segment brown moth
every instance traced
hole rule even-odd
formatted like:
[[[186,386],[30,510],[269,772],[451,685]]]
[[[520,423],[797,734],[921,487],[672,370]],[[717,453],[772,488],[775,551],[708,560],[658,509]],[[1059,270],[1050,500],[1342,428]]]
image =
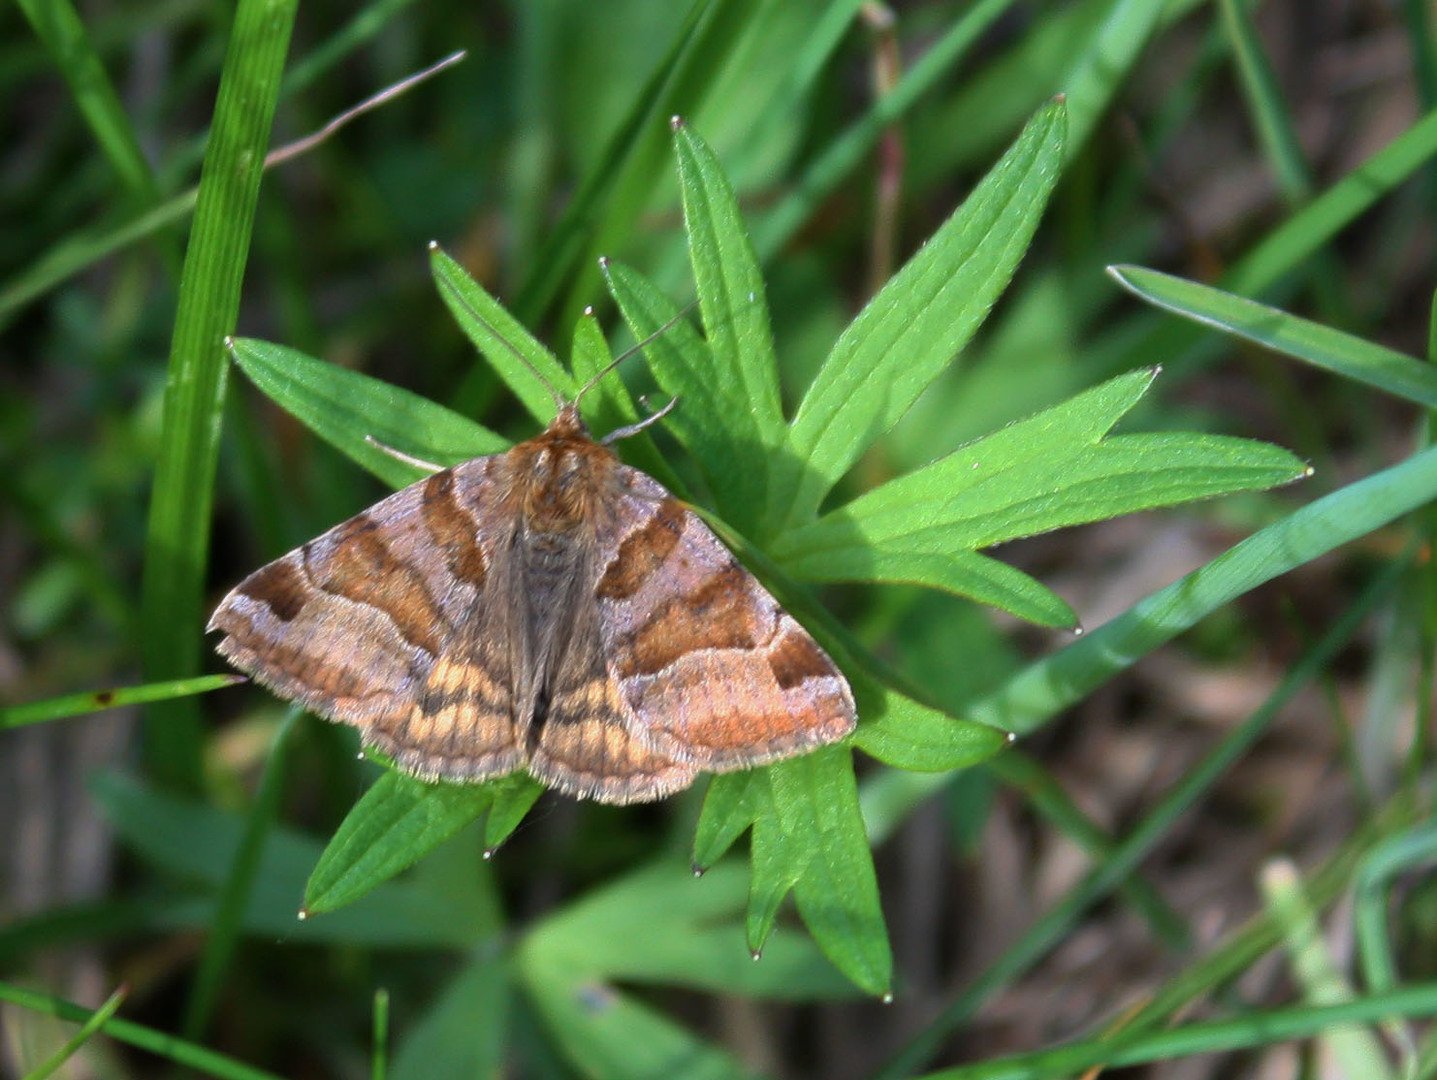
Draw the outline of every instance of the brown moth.
[[[477,782],[522,769],[572,796],[619,804],[657,799],[691,784],[698,772],[743,769],[805,752],[847,736],[857,720],[850,688],[830,658],[689,509],[650,476],[622,464],[608,444],[660,418],[663,413],[595,442],[577,412],[576,401],[558,400],[558,414],[545,432],[500,454],[472,459],[418,481],[252,574],[225,596],[207,627],[225,633],[217,651],[261,683],[329,719],[352,725],[407,772],[426,779]]]

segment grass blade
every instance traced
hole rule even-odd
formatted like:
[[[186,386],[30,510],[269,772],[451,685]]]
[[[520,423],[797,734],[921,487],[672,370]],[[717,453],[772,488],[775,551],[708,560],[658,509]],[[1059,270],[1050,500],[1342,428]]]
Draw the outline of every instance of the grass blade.
[[[1043,1080],[1074,1075],[1090,1069],[1115,1068],[1201,1054],[1211,1054],[1318,1036],[1337,1025],[1374,1022],[1397,1017],[1416,1019],[1437,1015],[1437,983],[1427,983],[1334,1005],[1254,1011],[1229,1019],[1189,1024],[1167,1031],[1109,1044],[1091,1039],[1072,1046],[992,1060],[980,1064],[930,1073],[927,1080]]]
[[[225,973],[238,941],[265,843],[278,814],[289,742],[304,710],[293,705],[274,735],[258,789],[245,821],[244,831],[219,895],[218,904],[188,998],[182,1031],[187,1039],[197,1040],[201,1038],[211,1017]]]
[[[841,181],[864,162],[885,130],[896,124],[931,87],[951,71],[986,30],[1016,4],[1014,0],[981,0],[965,13],[910,68],[891,91],[880,96],[869,112],[834,139],[798,178],[789,194],[754,227],[754,244],[761,260],[778,252]]]
[[[297,0],[241,0],[237,7],[221,78],[184,267],[169,361],[160,449],[150,507],[142,587],[141,624],[144,668],[150,679],[190,676],[199,666],[202,588],[209,547],[214,483],[227,371],[223,339],[234,328],[264,159]],[[200,783],[202,734],[196,709],[177,703],[150,708],[145,730],[147,759],[156,776],[172,786],[191,789]]]
[[[1368,533],[1437,498],[1437,449],[1426,450],[1398,465],[1347,486],[1304,507],[1280,521],[1257,532],[1196,571],[1143,600],[1128,611],[1055,654],[1027,667],[993,694],[973,704],[966,714],[972,719],[1018,733],[1030,732],[1083,696],[1216,609],[1265,582]]]
[[[1285,197],[1291,204],[1305,201],[1312,191],[1312,178],[1289,111],[1283,99],[1274,73],[1263,48],[1247,4],[1242,0],[1219,0],[1219,10],[1235,56],[1243,90],[1253,116],[1259,140]]]
[[[1278,859],[1264,868],[1260,881],[1265,907],[1282,932],[1294,977],[1302,989],[1304,1000],[1313,1005],[1330,1005],[1355,999],[1324,939],[1316,912],[1306,896],[1297,869],[1288,859]],[[1390,1080],[1391,1074],[1384,1062],[1384,1050],[1381,1042],[1363,1025],[1335,1025],[1318,1037],[1343,1076],[1352,1080]]]
[[[105,155],[123,185],[141,201],[150,201],[156,194],[154,175],[142,152],[132,124],[71,0],[18,0],[18,4],[37,35],[44,43],[60,72],[69,84],[76,103]]]
[[[223,1080],[282,1080],[277,1075],[252,1067],[227,1056],[163,1032],[122,1019],[110,1017],[98,1027],[103,1034],[149,1052],[180,1065]],[[65,1020],[83,1023],[92,1018],[92,1011],[65,1000],[0,982],[0,1001]]]
[[[1280,225],[1246,253],[1217,283],[1233,294],[1249,296],[1263,294],[1329,242],[1338,233],[1437,154],[1437,111],[1431,112]],[[1137,336],[1132,346],[1118,350],[1106,366],[1113,374],[1160,359],[1171,368],[1201,339],[1201,331],[1187,324],[1157,323],[1147,332]]]
[[[638,155],[645,140],[649,138],[664,105],[672,105],[670,90],[686,57],[695,50],[694,45],[706,20],[724,0],[694,0],[677,34],[632,103],[630,110],[550,231],[548,242],[534,259],[530,275],[520,287],[514,307],[521,322],[535,324],[563,284],[570,280],[592,241],[604,208],[624,168]]]
[[[224,674],[73,694],[30,703],[0,707],[0,730],[32,724],[59,720],[123,706],[145,704],[203,693],[245,682],[244,675]]]
[[[47,1080],[87,1042],[116,1012],[128,994],[128,988],[122,985],[97,1009],[70,1040],[43,1063],[25,1075],[24,1080]]]
[[[1389,393],[1428,408],[1437,408],[1437,369],[1410,356],[1222,290],[1140,267],[1124,265],[1109,267],[1109,275],[1130,292],[1157,307]]]
[[[1068,98],[1070,112],[1068,133],[1071,147],[1075,149],[1082,146],[1113,98],[1125,84],[1128,75],[1173,4],[1148,0],[1115,0],[1105,18],[1060,83],[1059,88]]]
[[[972,1017],[990,996],[1028,970],[1073,928],[1081,914],[1130,877],[1142,860],[1167,833],[1176,820],[1191,809],[1272,724],[1276,717],[1304,686],[1319,675],[1396,586],[1403,568],[1398,564],[1379,577],[1330,630],[1302,657],[1279,687],[1242,725],[1232,731],[1149,812],[1135,829],[1023,934],[1020,938],[942,1010],[939,1016],[883,1069],[879,1076],[890,1078],[911,1075],[939,1048],[948,1035]]]

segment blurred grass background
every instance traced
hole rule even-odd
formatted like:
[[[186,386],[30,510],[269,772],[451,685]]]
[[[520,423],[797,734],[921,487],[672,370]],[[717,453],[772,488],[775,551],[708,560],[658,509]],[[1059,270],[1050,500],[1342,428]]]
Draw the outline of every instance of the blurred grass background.
[[[599,254],[623,257],[689,299],[666,118],[680,112],[713,145],[739,190],[765,270],[786,386],[803,387],[849,317],[954,207],[1044,99],[1067,90],[1073,110],[1071,158],[1033,251],[980,338],[849,480],[858,491],[1128,367],[1162,363],[1168,372],[1137,423],[1271,438],[1312,460],[1317,475],[1293,489],[1108,523],[1009,545],[1000,555],[1050,584],[1094,627],[1284,512],[1404,456],[1419,438],[1416,412],[1143,309],[1102,274],[1108,263],[1137,262],[1228,286],[1420,357],[1428,353],[1436,178],[1421,118],[1437,101],[1433,14],[1424,0],[830,2],[508,3],[304,4],[290,40],[270,145],[283,146],[460,47],[469,57],[264,173],[235,328],[395,382],[519,437],[531,429],[445,313],[427,272],[426,243],[436,238],[532,329],[563,351],[586,304],[617,328],[596,268]],[[976,1016],[928,1026],[1087,871],[1090,854],[1042,807],[1060,791],[1112,835],[1123,836],[1263,702],[1408,539],[1394,529],[1255,592],[1100,690],[1027,747],[1038,773],[967,772],[913,812],[876,852],[899,978],[898,1001],[776,1005],[745,996],[650,988],[641,997],[766,1074],[869,1076],[919,1033],[931,1044],[914,1067],[986,1059],[1088,1033],[1144,1003],[1263,905],[1258,881],[1278,854],[1313,869],[1424,789],[1430,682],[1432,576],[1416,573],[1199,803],[1183,807],[1141,869],[1161,901],[1124,894],[1071,921],[1026,972],[1000,976]],[[210,1],[28,3],[0,9],[0,702],[143,681],[140,576],[190,211],[233,11]],[[193,1004],[205,938],[182,904],[218,887],[200,866],[132,852],[145,830],[126,782],[90,778],[140,766],[138,713],[120,709],[0,737],[0,977],[94,1007],[126,982],[125,1016],[287,1076],[357,1076],[370,1069],[373,988],[387,987],[392,1044],[438,1026],[442,1000],[508,1016],[501,1053],[512,1075],[625,1075],[625,1065],[586,1063],[498,981],[440,1000],[471,956],[401,906],[405,928],[358,918],[310,944],[277,927],[248,937],[216,987],[212,1020]],[[689,796],[622,813],[546,798],[491,870],[460,844],[426,863],[427,888],[465,890],[494,950],[660,851],[684,852],[698,804]],[[250,569],[372,502],[382,489],[237,379],[226,407],[204,606]],[[249,811],[276,732],[289,741],[286,772],[262,789],[279,821],[323,839],[369,779],[345,732],[307,720],[282,729],[283,706],[254,689],[194,700],[198,766],[179,780],[217,811]],[[918,589],[848,589],[824,599],[874,647],[950,702],[979,696],[1064,639]],[[1390,928],[1408,977],[1437,978],[1437,893],[1429,876],[1404,877]],[[0,1006],[0,1072],[41,1060],[70,1030],[14,1005]],[[1322,1069],[1321,1051],[1281,1043],[1243,1055],[1192,1059],[1168,1077]],[[1272,952],[1211,980],[1230,1003],[1288,1000],[1295,976]],[[97,1039],[69,1067],[72,1075],[152,1075],[159,1064]],[[1313,201],[1394,143],[1407,156],[1345,208]],[[1352,962],[1342,920],[1330,925],[1338,963]]]

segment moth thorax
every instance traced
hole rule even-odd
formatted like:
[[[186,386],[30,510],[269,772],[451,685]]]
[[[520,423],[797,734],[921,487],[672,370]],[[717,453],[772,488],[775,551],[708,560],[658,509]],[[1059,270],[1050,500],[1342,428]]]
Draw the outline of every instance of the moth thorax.
[[[546,438],[536,453],[525,501],[525,513],[537,528],[559,531],[577,527],[591,515],[599,477],[607,462],[607,452],[590,441]]]

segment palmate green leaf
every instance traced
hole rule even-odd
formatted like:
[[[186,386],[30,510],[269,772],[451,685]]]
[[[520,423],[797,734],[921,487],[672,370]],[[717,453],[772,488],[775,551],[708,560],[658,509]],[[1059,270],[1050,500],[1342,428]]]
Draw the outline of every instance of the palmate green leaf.
[[[1236,491],[1268,488],[1306,475],[1308,466],[1283,449],[1258,442],[1219,436],[1175,433],[1104,436],[1150,387],[1155,371],[1135,371],[1108,381],[1059,405],[977,441],[921,469],[880,486],[809,525],[786,534],[775,543],[774,556],[789,573],[809,581],[895,580],[911,565],[908,579],[972,596],[1042,622],[1059,623],[1067,613],[1036,583],[1025,591],[1019,571],[997,572],[991,564],[961,562],[967,553],[1022,536],[1152,508]],[[1019,601],[1010,606],[1005,590]]]
[[[826,553],[825,557],[794,566],[795,572],[812,582],[865,582],[916,585],[941,590],[994,606],[1039,625],[1068,628],[1075,626],[1078,618],[1066,601],[1030,576],[991,557],[967,550],[938,550],[906,549],[898,542],[879,548],[850,547]]]
[[[734,525],[761,539],[766,533],[762,512],[766,505],[770,471],[788,461],[778,453],[786,439],[787,429],[780,404],[777,366],[762,274],[733,192],[712,150],[687,125],[677,124],[674,141],[690,257],[710,361],[707,380],[724,395],[722,419],[731,441],[748,447],[753,466],[734,470],[734,497],[729,516]]]
[[[541,785],[522,773],[479,784],[427,783],[391,770],[382,775],[353,807],[327,845],[305,887],[304,908],[313,915],[343,907],[410,866],[484,813],[497,819],[494,838],[486,834],[486,843],[495,846],[509,835],[542,791]]]
[[[423,478],[428,472],[397,459],[366,440],[365,436],[422,460],[445,466],[480,455],[498,453],[510,447],[509,441],[460,414],[390,383],[310,357],[292,348],[252,339],[231,339],[231,357],[258,388],[317,435],[383,481],[399,488]]]
[[[889,993],[893,964],[878,896],[872,858],[859,808],[850,752],[843,746],[831,746],[756,771],[715,777],[710,786],[695,838],[694,861],[700,868],[719,858],[748,825],[752,825],[752,877],[747,921],[749,949],[762,952],[784,896],[792,889],[799,913],[826,956],[856,985],[877,996]]]
[[[1023,734],[1039,727],[1132,664],[1232,600],[1293,569],[1361,538],[1437,498],[1437,448],[1429,448],[1394,466],[1346,486],[1299,509],[1245,539],[1180,580],[1146,597],[1127,611],[1059,651],[1030,664],[990,694],[972,703],[965,713],[975,719]]]
[[[810,521],[825,495],[869,446],[904,414],[972,336],[1005,287],[1029,243],[1062,165],[1066,118],[1063,104],[1058,100],[1038,111],[1012,148],[951,217],[877,295],[842,334],[796,412],[788,445],[789,457],[803,465],[793,485],[770,490],[770,517],[791,527]]]
[[[1130,292],[1156,306],[1358,382],[1393,394],[1426,408],[1437,408],[1437,368],[1413,357],[1225,291],[1141,267],[1126,265],[1109,267],[1109,274]]]

